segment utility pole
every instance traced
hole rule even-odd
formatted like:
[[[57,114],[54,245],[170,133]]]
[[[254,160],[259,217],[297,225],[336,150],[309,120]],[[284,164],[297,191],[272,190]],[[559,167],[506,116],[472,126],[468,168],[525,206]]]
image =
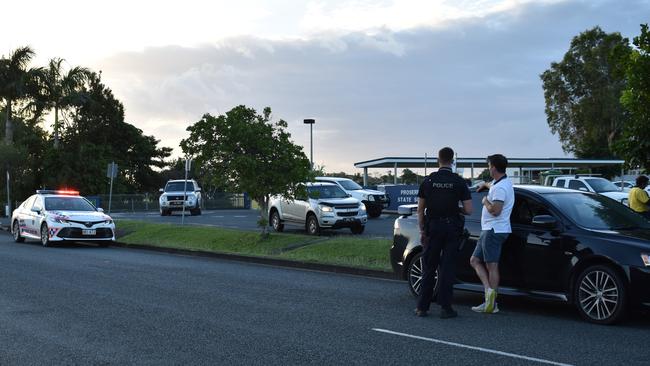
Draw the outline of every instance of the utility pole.
[[[314,169],[313,160],[313,126],[315,123],[315,119],[304,119],[304,124],[309,124],[310,126],[310,165],[312,171]]]

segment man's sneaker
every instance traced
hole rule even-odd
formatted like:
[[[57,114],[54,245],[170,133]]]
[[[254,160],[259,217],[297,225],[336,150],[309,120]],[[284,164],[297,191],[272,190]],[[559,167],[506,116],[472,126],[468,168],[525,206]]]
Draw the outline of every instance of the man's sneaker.
[[[490,313],[494,314],[499,312],[498,305],[495,301],[495,303],[492,312],[490,312],[486,311],[486,303],[482,303],[481,305],[475,306],[471,308],[473,311],[481,313]]]
[[[473,311],[482,313],[485,312],[486,307],[486,303],[485,302],[477,306],[474,306],[471,308],[472,310]]]
[[[454,318],[458,316],[458,313],[454,310],[451,308],[442,308],[440,314],[440,318],[443,319]]]
[[[494,311],[494,307],[497,294],[496,290],[492,289],[488,289],[486,299],[486,303],[485,311],[483,312],[489,313],[493,313]]]

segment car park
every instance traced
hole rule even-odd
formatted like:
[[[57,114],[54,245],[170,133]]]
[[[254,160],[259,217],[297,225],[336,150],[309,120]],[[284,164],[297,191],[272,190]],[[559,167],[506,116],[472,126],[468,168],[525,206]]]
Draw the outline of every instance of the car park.
[[[610,324],[621,320],[631,308],[650,308],[650,223],[642,216],[606,197],[594,193],[541,186],[515,186],[515,205],[511,216],[512,232],[504,244],[500,261],[501,282],[499,294],[563,302],[573,304],[584,319],[593,323]],[[393,269],[400,278],[406,280],[412,294],[419,295],[422,273],[421,245],[415,205],[399,206],[399,217],[395,220],[393,245],[390,250],[390,259]],[[473,215],[466,218],[464,237],[460,246],[457,267],[456,289],[483,293],[483,286],[468,262],[481,232],[481,209],[475,209]],[[472,192],[473,206],[479,208],[486,193]]]
[[[390,199],[386,193],[381,191],[366,189],[361,186],[349,178],[333,177],[316,177],[316,181],[336,184],[348,194],[362,202],[366,207],[367,215],[372,218],[379,217],[384,209],[389,207]]]
[[[601,177],[574,175],[576,176],[560,176],[553,178],[552,186],[561,188],[565,188],[589,192],[597,193],[608,197],[626,205],[628,205],[628,194],[622,191],[621,187],[615,185],[610,181]]]
[[[104,247],[115,240],[115,225],[111,217],[104,213],[101,208],[97,208],[86,198],[79,196],[78,192],[69,190],[38,190],[35,195],[31,196],[14,210],[11,217],[11,229],[13,237],[16,242],[22,242],[26,239],[34,239],[39,240],[43,246],[49,246],[54,243],[65,241],[95,241]]]
[[[280,232],[284,230],[285,224],[297,225],[305,228],[309,235],[319,235],[323,229],[330,229],[349,228],[354,235],[363,233],[367,220],[366,206],[356,198],[352,197],[337,185],[330,183],[306,183],[304,187],[307,194],[299,195],[294,199],[288,199],[278,196],[272,198],[269,204],[269,223],[275,231]]]
[[[202,196],[201,189],[195,180],[169,180],[166,184],[164,189],[162,188],[158,191],[162,194],[159,198],[160,216],[166,216],[171,215],[173,211],[179,211],[188,210],[192,216],[201,214]]]

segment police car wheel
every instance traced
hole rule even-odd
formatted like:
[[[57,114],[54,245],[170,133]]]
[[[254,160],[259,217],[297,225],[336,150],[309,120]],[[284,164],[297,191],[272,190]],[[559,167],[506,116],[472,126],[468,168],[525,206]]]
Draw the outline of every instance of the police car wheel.
[[[407,278],[409,286],[409,289],[412,295],[417,298],[420,294],[423,275],[423,264],[422,253],[417,253],[412,259],[409,263],[407,270]],[[436,271],[435,275],[433,297],[435,299],[438,289],[438,271]]]
[[[17,220],[13,222],[13,233],[14,241],[18,243],[20,243],[24,242],[25,239],[21,236],[20,231],[19,224]]]
[[[306,227],[308,235],[320,235],[320,228],[317,217],[316,216],[312,214],[307,217]]]
[[[41,244],[45,247],[49,246],[51,242],[49,239],[49,229],[46,224],[43,224],[41,227]]]

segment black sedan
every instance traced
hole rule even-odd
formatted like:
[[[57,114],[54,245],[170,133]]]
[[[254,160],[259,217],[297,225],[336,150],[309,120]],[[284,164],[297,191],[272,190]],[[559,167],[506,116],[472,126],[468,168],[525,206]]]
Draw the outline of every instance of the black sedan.
[[[650,222],[627,207],[605,196],[578,191],[540,186],[515,186],[515,204],[511,217],[512,233],[504,244],[500,263],[501,281],[499,294],[554,300],[574,304],[583,318],[593,323],[610,324],[622,319],[630,307],[650,307]],[[416,297],[419,293],[422,273],[421,248],[414,205],[400,206],[400,216],[395,220],[393,245],[390,252],[392,267],[399,277],[408,281],[410,290]],[[466,219],[465,236],[459,249],[456,289],[483,293],[483,287],[468,262],[480,234],[481,199],[486,193],[472,193],[474,214]]]

